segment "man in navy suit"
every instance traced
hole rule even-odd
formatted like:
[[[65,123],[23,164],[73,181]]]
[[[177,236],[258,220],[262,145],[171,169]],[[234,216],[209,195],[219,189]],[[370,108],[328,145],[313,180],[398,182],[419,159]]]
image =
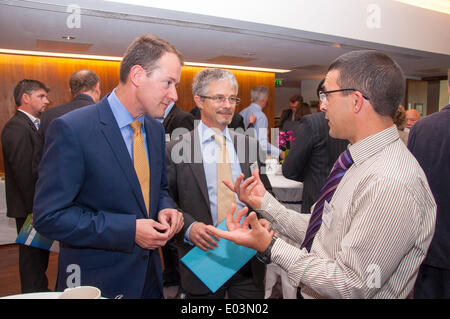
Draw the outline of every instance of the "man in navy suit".
[[[75,110],[52,121],[47,133],[43,156],[40,166],[35,198],[34,224],[38,232],[49,238],[60,241],[60,248],[57,290],[62,290],[69,286],[90,285],[100,288],[104,297],[112,298],[118,295],[128,298],[162,298],[161,260],[158,250],[182,228],[184,222],[181,213],[174,209],[174,203],[168,194],[164,155],[165,145],[164,128],[155,118],[163,116],[166,107],[178,98],[175,86],[179,81],[184,57],[171,44],[155,36],[143,35],[134,41],[127,50],[120,66],[120,82],[115,90],[96,104]],[[147,183],[142,183],[141,172],[147,166]],[[134,162],[134,154],[141,159],[139,165]],[[136,144],[137,136],[141,136],[140,144]]]
[[[450,199],[448,189],[448,185],[450,177],[450,167],[449,163],[450,153],[450,103],[438,112],[432,114],[418,121],[411,129],[408,141],[408,148],[415,157],[424,171],[437,205],[437,212],[435,232],[426,256],[419,270],[414,289],[414,298],[419,299],[433,299],[450,298],[450,244],[449,240],[450,230]],[[450,81],[448,89],[450,94]]]

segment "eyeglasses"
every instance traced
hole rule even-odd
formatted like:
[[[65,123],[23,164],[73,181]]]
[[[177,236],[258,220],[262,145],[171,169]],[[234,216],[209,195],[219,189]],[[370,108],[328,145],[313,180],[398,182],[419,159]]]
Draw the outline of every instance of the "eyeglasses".
[[[327,94],[339,92],[346,91],[356,91],[360,92],[359,90],[351,88],[346,88],[348,89],[342,89],[327,91],[320,91],[319,94],[319,98],[322,103],[327,102]],[[369,100],[370,100],[366,95],[362,94],[362,91],[361,93],[364,99]]]
[[[227,99],[230,105],[239,105],[240,101],[240,98],[234,97],[232,96],[227,98],[227,97],[219,95],[217,96],[204,96],[200,95],[201,98],[205,98],[210,99],[216,103],[219,104],[224,104]]]

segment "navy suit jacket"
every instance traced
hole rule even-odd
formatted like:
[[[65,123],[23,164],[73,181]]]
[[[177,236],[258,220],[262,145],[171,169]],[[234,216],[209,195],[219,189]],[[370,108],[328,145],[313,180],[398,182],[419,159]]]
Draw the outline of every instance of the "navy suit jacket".
[[[135,170],[121,133],[106,97],[97,104],[78,109],[52,121],[47,134],[43,157],[39,167],[39,174],[34,203],[34,225],[38,232],[49,238],[60,241],[61,246],[57,284],[57,290],[63,290],[74,277],[70,265],[79,265],[81,273],[81,285],[92,285],[102,289],[102,296],[111,298],[121,294],[126,298],[142,298],[145,281],[151,278],[156,288],[162,290],[161,264],[158,252],[144,249],[135,244],[136,219],[148,218],[143,197]],[[169,197],[165,171],[165,161],[164,154],[165,146],[164,129],[160,123],[149,117],[145,117],[145,123],[151,175],[150,196],[150,218],[156,219],[158,212],[162,209],[174,206],[173,200]]]
[[[434,236],[428,250],[427,255],[423,263],[427,265],[442,269],[450,270],[450,246],[449,242],[450,232],[450,198],[448,189],[450,174],[450,105],[448,105],[439,112],[434,113],[418,121],[411,129],[408,140],[408,148],[415,157],[424,171],[437,205],[437,212]]]

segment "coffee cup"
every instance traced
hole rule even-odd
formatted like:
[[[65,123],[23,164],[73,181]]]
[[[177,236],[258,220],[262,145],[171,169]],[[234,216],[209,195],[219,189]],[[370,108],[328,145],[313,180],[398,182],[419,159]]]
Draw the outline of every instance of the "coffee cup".
[[[80,286],[72,288],[68,288],[64,290],[59,297],[59,299],[100,299],[101,297],[101,292],[98,288],[91,286]]]

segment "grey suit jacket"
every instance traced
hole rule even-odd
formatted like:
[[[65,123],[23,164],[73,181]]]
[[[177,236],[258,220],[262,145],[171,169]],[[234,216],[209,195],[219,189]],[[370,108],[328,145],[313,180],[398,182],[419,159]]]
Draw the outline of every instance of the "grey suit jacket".
[[[183,212],[184,220],[184,225],[182,230],[177,236],[176,240],[178,248],[179,257],[181,258],[194,247],[184,242],[185,233],[191,224],[197,221],[212,225],[212,220],[206,180],[202,160],[200,142],[197,129],[194,130],[184,135],[178,140],[168,143],[166,147],[166,160],[167,178],[169,186],[169,192],[179,209]],[[260,168],[265,161],[264,154],[258,158],[258,153],[255,154],[249,150],[259,151],[259,145],[256,139],[230,131],[230,135],[233,140],[239,159],[242,171],[247,179],[251,174],[250,165],[257,161]],[[181,286],[188,292],[192,294],[205,294],[210,292],[206,286],[180,261]],[[254,282],[262,288],[265,270],[265,265],[254,258],[250,261],[252,270]],[[183,160],[181,161],[178,155],[182,155]]]

